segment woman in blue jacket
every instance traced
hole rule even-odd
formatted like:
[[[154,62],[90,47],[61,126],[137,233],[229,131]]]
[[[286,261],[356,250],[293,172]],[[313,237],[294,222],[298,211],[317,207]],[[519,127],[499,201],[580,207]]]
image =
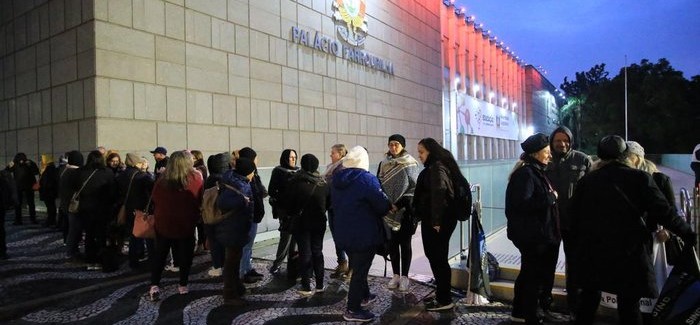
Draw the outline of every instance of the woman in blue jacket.
[[[347,309],[343,316],[346,321],[354,321],[367,322],[374,319],[374,314],[362,308],[368,306],[377,296],[370,293],[367,278],[377,246],[383,242],[380,225],[382,216],[392,209],[392,204],[382,190],[377,178],[368,171],[369,163],[367,151],[363,147],[357,146],[350,150],[344,158],[342,164],[344,169],[334,174],[331,189],[332,205],[335,215],[336,245],[348,253],[351,268],[353,272],[349,287]]]

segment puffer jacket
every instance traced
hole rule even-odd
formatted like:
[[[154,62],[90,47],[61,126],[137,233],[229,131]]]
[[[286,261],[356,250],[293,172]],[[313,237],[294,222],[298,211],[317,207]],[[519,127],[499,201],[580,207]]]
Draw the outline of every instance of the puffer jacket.
[[[231,247],[236,246],[241,247],[246,245],[251,239],[248,233],[252,226],[254,210],[253,193],[251,185],[245,177],[236,173],[234,170],[228,170],[222,175],[217,205],[222,212],[231,214],[214,227],[214,235],[217,241],[226,247]],[[225,184],[237,188],[238,192],[227,188]]]
[[[419,219],[425,223],[430,223],[431,226],[442,226],[448,223],[446,219],[447,217],[457,218],[449,213],[448,207],[454,196],[454,190],[448,169],[441,161],[433,161],[429,158],[425,163],[425,167],[419,174],[414,194],[413,203],[414,212]]]
[[[387,197],[381,189],[378,179],[366,170],[358,168],[346,168],[334,174],[331,188],[332,206],[334,212],[335,244],[341,249],[351,252],[362,252],[377,246],[384,240],[380,232],[380,218],[386,214],[391,208],[391,203]]]

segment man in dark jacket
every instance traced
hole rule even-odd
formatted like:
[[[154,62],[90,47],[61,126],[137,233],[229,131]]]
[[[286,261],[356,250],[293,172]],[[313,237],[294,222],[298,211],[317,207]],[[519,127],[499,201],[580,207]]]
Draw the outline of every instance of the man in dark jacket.
[[[252,267],[252,249],[257,231],[258,225],[262,220],[265,214],[264,205],[264,198],[268,196],[267,190],[261,180],[257,171],[257,154],[251,147],[243,147],[239,152],[239,157],[248,159],[254,163],[255,167],[253,180],[249,183],[253,192],[253,222],[251,226],[250,233],[251,240],[243,248],[242,257],[240,267],[240,273],[244,278],[244,282],[249,283],[253,283],[262,280],[263,276]]]
[[[546,174],[558,194],[557,202],[559,209],[560,229],[567,265],[566,276],[567,301],[572,318],[576,307],[578,289],[574,287],[575,275],[572,271],[571,263],[576,263],[575,254],[570,238],[568,206],[579,179],[589,172],[592,164],[590,157],[584,153],[573,149],[573,137],[571,132],[566,126],[561,126],[553,131],[549,139],[552,157],[546,169]],[[548,294],[548,299],[543,298],[540,302],[545,320],[554,320],[558,319],[550,311],[552,300],[551,293],[552,287],[541,289]]]
[[[690,246],[696,245],[696,236],[691,229],[676,213],[675,209],[666,199],[648,173],[630,167],[626,160],[627,145],[620,136],[605,136],[598,144],[597,154],[601,161],[593,171],[581,178],[570,204],[572,239],[576,246],[575,272],[587,275],[576,278],[581,289],[576,324],[591,324],[600,301],[601,291],[617,294],[619,324],[642,324],[639,302],[641,297],[658,297],[653,265],[651,260],[652,238],[649,234],[648,227],[656,228],[657,223],[677,234]]]
[[[167,149],[160,146],[149,152],[153,154],[153,156],[156,162],[154,169],[156,180],[160,174],[164,171],[169,159],[167,155]]]
[[[16,154],[12,162],[8,165],[7,170],[13,173],[16,184],[18,201],[15,207],[15,216],[14,225],[22,225],[22,205],[26,199],[28,207],[30,220],[32,224],[37,224],[33,186],[37,183],[37,177],[39,174],[39,169],[35,162],[28,159],[25,153],[20,152]]]

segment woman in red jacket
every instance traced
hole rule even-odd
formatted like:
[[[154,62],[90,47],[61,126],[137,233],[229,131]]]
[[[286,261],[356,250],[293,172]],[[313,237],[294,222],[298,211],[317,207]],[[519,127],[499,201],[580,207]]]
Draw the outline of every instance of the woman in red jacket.
[[[178,255],[180,277],[178,289],[179,294],[188,294],[188,277],[192,261],[195,242],[194,231],[198,220],[203,190],[203,179],[201,174],[194,169],[191,153],[184,151],[180,151],[172,154],[165,170],[161,177],[157,180],[152,193],[152,202],[155,206],[154,214],[156,235],[155,242],[155,254],[151,276],[150,298],[153,302],[159,298],[160,290],[159,286],[163,269],[165,265],[168,252],[172,249],[173,253]]]

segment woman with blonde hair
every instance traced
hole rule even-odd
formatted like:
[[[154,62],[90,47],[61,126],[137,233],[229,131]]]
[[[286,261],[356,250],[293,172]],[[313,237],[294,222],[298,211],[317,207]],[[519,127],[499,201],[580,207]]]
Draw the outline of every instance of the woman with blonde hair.
[[[179,151],[172,154],[163,174],[155,183],[152,194],[152,203],[155,207],[154,213],[155,219],[155,254],[151,276],[151,286],[149,292],[149,296],[152,301],[158,300],[160,292],[159,286],[169,249],[179,256],[179,282],[178,291],[180,295],[188,293],[188,278],[193,256],[195,241],[194,233],[196,224],[199,218],[203,189],[203,182],[202,175],[194,169],[191,152]]]

